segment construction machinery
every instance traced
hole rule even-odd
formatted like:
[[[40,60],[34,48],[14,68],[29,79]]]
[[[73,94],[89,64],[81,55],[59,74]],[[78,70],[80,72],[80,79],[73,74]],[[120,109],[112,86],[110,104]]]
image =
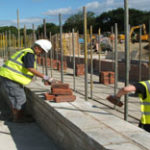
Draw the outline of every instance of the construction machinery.
[[[131,40],[136,41],[140,40],[139,39],[139,36],[135,36],[138,34],[134,34],[134,36],[132,36],[134,32],[134,30],[141,28],[143,29],[143,33],[145,34],[141,35],[141,40],[144,41],[148,41],[149,36],[148,35],[146,31],[146,25],[145,24],[141,24],[143,25],[133,26],[131,29],[129,35]],[[119,34],[121,35],[118,35],[119,42],[121,42],[125,40],[125,35],[123,34]]]

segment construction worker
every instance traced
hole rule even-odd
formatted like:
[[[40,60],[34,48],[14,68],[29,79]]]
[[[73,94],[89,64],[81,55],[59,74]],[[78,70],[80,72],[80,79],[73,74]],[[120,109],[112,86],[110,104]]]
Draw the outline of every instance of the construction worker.
[[[119,90],[117,94],[113,96],[111,95],[107,97],[108,100],[113,103],[119,106],[122,106],[123,103],[120,100],[121,96],[122,96],[131,92],[134,92],[139,95],[141,107],[141,119],[139,123],[139,127],[149,132],[150,132],[150,80],[147,81],[143,81],[136,83],[135,84],[126,86]]]
[[[47,53],[51,48],[52,47],[51,42],[45,39],[41,39],[36,41],[35,42],[31,48],[21,49],[23,50],[18,51],[10,57],[11,58],[7,61],[5,63],[0,69],[0,76],[1,86],[5,92],[5,96],[7,93],[8,97],[8,100],[10,107],[12,111],[12,121],[15,122],[23,122],[27,120],[22,114],[22,108],[23,106],[26,102],[26,97],[24,89],[24,85],[26,85],[30,83],[31,82],[34,75],[39,77],[46,81],[48,81],[52,82],[54,80],[48,76],[45,75],[36,70],[36,57],[45,52]]]

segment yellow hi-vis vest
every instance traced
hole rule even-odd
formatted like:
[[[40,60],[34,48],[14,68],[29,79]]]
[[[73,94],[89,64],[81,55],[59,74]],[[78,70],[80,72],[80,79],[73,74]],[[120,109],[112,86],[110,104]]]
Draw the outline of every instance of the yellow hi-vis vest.
[[[26,85],[30,83],[33,77],[33,73],[31,73],[26,67],[25,69],[22,59],[23,55],[24,57],[27,53],[31,53],[34,54],[34,51],[32,49],[28,48],[21,50],[12,55],[10,59],[7,61],[6,62],[0,69],[0,76],[2,76],[18,83],[23,84],[21,85]],[[34,68],[36,68],[36,59],[34,63]]]
[[[144,124],[150,124],[150,80],[146,81],[138,82],[141,83],[146,89],[146,94],[147,96],[144,100],[141,94],[139,94],[141,106],[141,112],[142,114],[141,119],[141,123]]]

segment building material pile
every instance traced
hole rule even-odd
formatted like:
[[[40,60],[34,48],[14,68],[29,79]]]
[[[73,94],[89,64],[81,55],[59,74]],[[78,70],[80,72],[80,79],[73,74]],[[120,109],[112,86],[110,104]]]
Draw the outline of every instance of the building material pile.
[[[63,83],[53,83],[51,86],[51,92],[45,93],[45,96],[46,100],[53,101],[57,102],[55,103],[64,102],[71,102],[75,101],[76,97],[77,96],[73,95],[73,93],[72,89],[69,88],[69,84]]]
[[[115,78],[114,80],[115,73],[110,71],[102,71],[100,74],[99,78],[99,82],[106,85],[110,84],[114,84]]]

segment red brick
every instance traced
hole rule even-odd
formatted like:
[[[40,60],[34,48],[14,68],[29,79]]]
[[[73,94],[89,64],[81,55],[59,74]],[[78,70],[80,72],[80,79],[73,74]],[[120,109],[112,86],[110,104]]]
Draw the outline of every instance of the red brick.
[[[56,96],[49,93],[44,93],[45,99],[48,100],[54,100],[55,97]]]
[[[101,83],[107,85],[110,83],[109,78],[101,80]]]
[[[109,79],[109,83],[112,84],[114,84],[115,80],[114,77],[110,77]]]
[[[66,89],[56,88],[52,88],[51,92],[52,90],[52,94],[57,95],[72,95],[73,93],[71,89]]]
[[[44,81],[44,85],[48,86],[52,84],[51,83],[47,81]]]
[[[76,67],[75,72],[76,76],[84,75],[85,71],[84,64],[76,64]]]
[[[105,77],[109,77],[110,72],[106,71],[104,71],[100,73],[100,77],[103,77],[101,78]]]
[[[63,83],[55,83],[51,85],[51,88],[56,88],[69,89],[69,84]]]
[[[74,95],[65,95],[61,96],[56,96],[54,100],[55,100],[56,103],[63,102],[72,102],[76,100],[76,96]]]
[[[116,76],[115,75],[115,73],[113,72],[109,72],[109,76],[112,77]]]

